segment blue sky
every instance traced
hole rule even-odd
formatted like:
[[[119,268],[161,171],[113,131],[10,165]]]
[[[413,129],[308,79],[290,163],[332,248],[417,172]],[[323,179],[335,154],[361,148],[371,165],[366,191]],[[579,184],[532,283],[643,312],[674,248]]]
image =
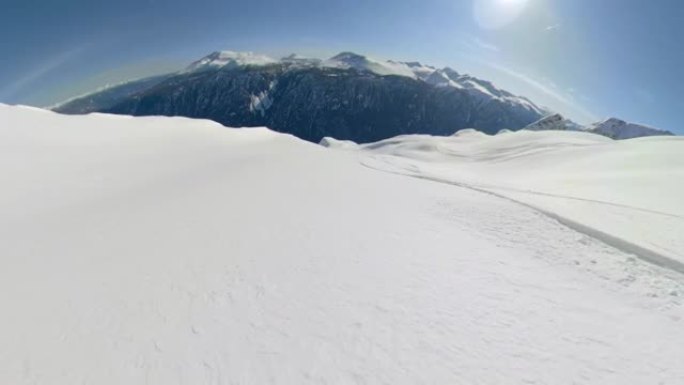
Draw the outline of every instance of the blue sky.
[[[684,133],[680,113],[684,108],[684,2],[673,0],[291,0],[165,0],[129,0],[109,1],[87,0],[0,0],[0,102],[45,106],[110,83],[177,69],[212,51],[224,49],[253,51],[278,56],[292,52],[324,58],[346,49],[380,58],[414,60],[455,69],[495,82],[499,87],[523,95],[583,123],[611,116]]]

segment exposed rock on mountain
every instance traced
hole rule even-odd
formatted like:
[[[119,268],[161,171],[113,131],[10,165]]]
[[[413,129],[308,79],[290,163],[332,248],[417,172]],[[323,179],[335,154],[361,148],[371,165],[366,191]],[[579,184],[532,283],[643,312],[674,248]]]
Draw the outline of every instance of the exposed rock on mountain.
[[[529,100],[499,89],[490,83],[467,75],[462,75],[450,68],[438,69],[415,62],[382,61],[347,52],[324,61],[291,55],[278,61],[262,55],[227,51],[213,53],[191,64],[186,70],[131,87],[115,88],[77,99],[56,108],[58,112],[69,113],[106,112],[119,114],[180,116],[211,119],[228,126],[264,126],[316,142],[327,136],[359,142],[371,142],[402,134],[416,133],[446,135],[467,127],[475,127],[492,134],[504,128],[519,129],[541,118],[545,112]]]

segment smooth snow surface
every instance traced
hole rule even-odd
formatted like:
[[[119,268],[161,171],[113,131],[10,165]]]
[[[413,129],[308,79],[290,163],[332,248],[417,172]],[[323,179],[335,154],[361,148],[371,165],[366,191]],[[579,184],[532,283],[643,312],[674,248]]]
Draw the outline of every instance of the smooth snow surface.
[[[327,145],[347,148],[340,152],[263,129],[232,130],[211,122],[176,118],[136,118],[104,115],[64,116],[40,110],[0,105],[0,236],[2,268],[0,272],[0,384],[10,384],[412,384],[684,384],[684,324],[682,275],[656,267],[566,226],[532,208],[470,188],[382,172],[367,166],[383,164],[392,171],[440,166],[467,169],[445,163],[459,158],[475,167],[487,153],[486,139],[472,133],[445,140],[470,142],[474,153],[459,155],[458,150],[426,137],[418,147],[406,145],[400,156],[386,143],[356,151],[351,144],[328,140]],[[571,156],[589,146],[606,149],[602,167],[614,167],[619,152],[643,151],[642,172],[628,171],[649,182],[664,183],[659,175],[646,175],[655,159],[647,146],[657,146],[669,160],[671,181],[662,185],[650,211],[662,211],[675,203],[678,157],[665,152],[670,142],[629,142],[618,150],[600,137],[576,136],[563,148],[549,149],[551,139],[530,142],[522,157],[518,144],[478,166],[491,176],[498,161],[508,174],[516,163],[544,170],[544,165],[523,160],[536,154],[559,164],[576,164],[574,178],[606,178],[596,166],[580,177],[580,167],[594,162]],[[647,186],[638,190],[601,198],[630,206],[629,196],[651,196]],[[571,193],[602,191],[578,185]],[[538,183],[556,187],[549,175]],[[436,147],[441,159],[425,155]],[[627,183],[618,175],[606,183]],[[514,132],[499,137],[518,138]]]
[[[606,241],[651,259],[667,259],[653,262],[669,265],[684,273],[684,197],[684,137],[656,137],[617,141],[598,135],[580,132],[526,131],[489,136],[474,130],[464,130],[451,137],[403,136],[360,147],[369,155],[363,162],[369,166],[385,170],[483,190],[521,202],[589,228],[582,231],[600,233],[616,239]]]

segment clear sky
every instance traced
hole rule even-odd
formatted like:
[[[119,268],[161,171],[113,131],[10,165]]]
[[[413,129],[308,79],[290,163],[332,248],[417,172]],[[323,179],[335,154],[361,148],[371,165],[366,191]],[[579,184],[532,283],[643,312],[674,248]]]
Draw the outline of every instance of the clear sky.
[[[246,50],[278,56],[293,52],[324,58],[346,49],[378,58],[416,61],[453,68],[494,82],[500,87],[529,98],[583,123],[612,116],[684,134],[681,113],[684,109],[684,0],[241,0],[0,0],[0,102],[45,106],[110,83],[178,69],[214,50]]]

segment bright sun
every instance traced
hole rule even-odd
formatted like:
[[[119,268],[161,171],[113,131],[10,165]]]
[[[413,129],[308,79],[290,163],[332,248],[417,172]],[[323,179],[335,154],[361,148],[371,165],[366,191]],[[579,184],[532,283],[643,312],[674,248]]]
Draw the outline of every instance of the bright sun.
[[[474,15],[475,19],[482,28],[489,29],[496,29],[501,28],[509,24],[519,17],[526,7],[528,0],[475,0],[474,9]]]

